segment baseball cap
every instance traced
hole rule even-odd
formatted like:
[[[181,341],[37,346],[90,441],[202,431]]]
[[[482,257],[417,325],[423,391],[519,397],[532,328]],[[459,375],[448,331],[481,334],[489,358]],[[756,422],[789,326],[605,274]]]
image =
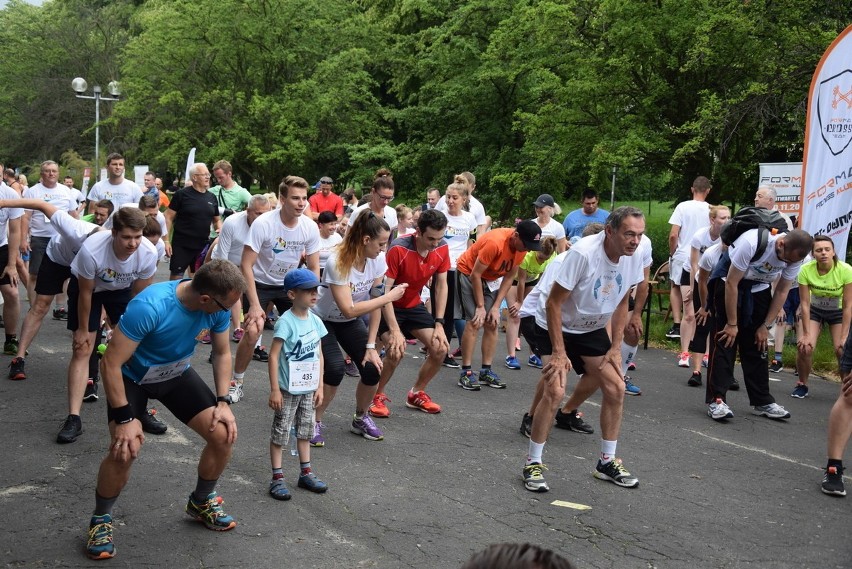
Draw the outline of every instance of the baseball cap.
[[[525,220],[517,224],[516,230],[527,251],[539,251],[540,249],[541,229],[535,221],[529,220]]]
[[[536,207],[544,207],[546,206],[555,207],[555,202],[553,198],[550,194],[541,194],[532,204]]]
[[[287,272],[283,283],[285,290],[300,289],[313,289],[322,286],[320,282],[312,271],[303,268],[299,268]]]
[[[327,176],[324,176],[320,178],[319,183],[322,184],[334,184],[333,179]]]

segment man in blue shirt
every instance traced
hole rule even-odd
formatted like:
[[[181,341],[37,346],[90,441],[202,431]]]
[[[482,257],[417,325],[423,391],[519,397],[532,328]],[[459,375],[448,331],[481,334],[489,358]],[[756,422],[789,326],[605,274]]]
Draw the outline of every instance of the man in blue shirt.
[[[594,190],[588,189],[582,193],[582,207],[569,213],[566,217],[563,223],[566,232],[566,236],[569,240],[573,237],[582,237],[582,233],[584,228],[591,223],[597,222],[605,224],[609,215],[608,211],[599,208],[599,198],[597,194]]]
[[[112,508],[129,477],[131,466],[145,440],[138,417],[143,415],[148,397],[158,399],[181,421],[198,433],[207,442],[199,460],[197,485],[186,506],[186,513],[212,530],[223,531],[236,527],[236,521],[222,511],[221,500],[214,488],[229,460],[237,435],[237,428],[227,395],[232,371],[228,333],[230,308],[246,290],[245,280],[238,268],[227,260],[214,260],[200,267],[192,280],[170,281],[149,286],[132,300],[118,322],[111,341],[103,357],[103,382],[109,405],[108,416],[111,439],[109,450],[99,469],[96,491],[96,506],[90,523],[87,553],[92,560],[114,557]],[[198,342],[208,332],[212,338],[214,357],[213,375],[216,391],[215,395],[189,363]]]

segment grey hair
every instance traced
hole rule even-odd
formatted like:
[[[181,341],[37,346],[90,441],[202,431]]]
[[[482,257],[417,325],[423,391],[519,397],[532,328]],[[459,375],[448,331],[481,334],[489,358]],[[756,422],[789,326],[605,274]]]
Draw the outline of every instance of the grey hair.
[[[196,162],[191,165],[188,171],[190,177],[194,176],[198,171],[199,167],[203,166],[206,167],[206,164],[202,162]]]
[[[765,184],[761,184],[757,189],[757,193],[764,189],[768,193],[773,202],[777,200],[777,193],[774,188],[770,186]]]
[[[265,195],[261,194],[254,194],[250,199],[248,203],[248,208],[257,208],[255,207],[270,205],[269,200]]]
[[[644,213],[638,208],[631,206],[622,206],[613,210],[608,217],[605,224],[613,230],[616,230],[620,228],[624,220],[629,217],[635,217],[644,219]]]

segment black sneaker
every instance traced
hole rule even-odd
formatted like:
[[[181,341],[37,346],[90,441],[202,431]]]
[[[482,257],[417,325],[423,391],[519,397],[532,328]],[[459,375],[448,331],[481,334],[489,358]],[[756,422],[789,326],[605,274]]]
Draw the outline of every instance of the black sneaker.
[[[844,496],[847,494],[846,493],[842,477],[844,471],[843,467],[831,466],[826,468],[821,487],[822,492],[829,495]]]
[[[702,385],[702,375],[700,371],[694,371],[691,375],[687,382],[687,385],[695,387]]]
[[[520,429],[520,433],[527,438],[531,438],[531,433],[532,417],[528,413],[524,413]]]
[[[739,391],[740,387],[740,384],[736,378],[733,378],[731,385],[730,384],[729,390],[734,391]]]
[[[460,364],[450,355],[448,354],[445,358],[443,362],[443,366],[449,368],[456,369],[460,368]]]
[[[777,373],[783,371],[783,365],[781,361],[774,359],[770,362],[769,368],[768,368],[770,372]]]
[[[69,414],[57,436],[57,442],[62,444],[74,442],[78,436],[79,436],[83,433],[81,419],[79,415],[71,415]]]
[[[98,401],[98,381],[89,378],[87,384],[83,399],[84,402],[94,402]]]
[[[674,324],[666,333],[666,338],[673,339],[680,339],[680,324]]]
[[[15,357],[10,362],[8,378],[11,380],[23,380],[27,379],[25,371],[25,362],[24,358],[19,357]]]
[[[267,317],[264,323],[264,329],[269,330],[274,330],[276,319],[269,317]]]
[[[152,434],[163,434],[167,431],[168,427],[165,423],[156,418],[156,409],[152,407],[145,412],[139,419],[142,424],[143,431]]]
[[[567,414],[558,409],[555,418],[556,423],[555,426],[559,428],[573,431],[578,433],[589,434],[594,434],[594,428],[583,420],[583,413],[575,410]]]
[[[263,362],[268,362],[269,357],[267,352],[262,345],[255,348],[252,357],[255,360]]]
[[[68,314],[66,308],[62,307],[63,308],[53,309],[53,319],[58,320],[68,320]]]
[[[612,482],[617,485],[622,487],[629,488],[637,487],[639,483],[638,479],[630,474],[623,465],[620,459],[615,459],[606,464],[602,464],[600,460],[597,463],[594,475],[598,479]]]

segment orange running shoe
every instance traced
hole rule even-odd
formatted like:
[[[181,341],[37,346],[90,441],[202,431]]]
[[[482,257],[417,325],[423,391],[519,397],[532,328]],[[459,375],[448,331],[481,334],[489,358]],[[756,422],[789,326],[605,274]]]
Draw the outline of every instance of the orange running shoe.
[[[407,396],[406,405],[407,407],[420,410],[426,413],[433,414],[440,413],[441,407],[432,401],[429,395],[424,391],[419,391],[417,392],[409,392]]]
[[[378,418],[386,418],[390,416],[391,412],[385,403],[390,403],[390,399],[383,393],[376,393],[368,409],[368,413],[372,416]]]

